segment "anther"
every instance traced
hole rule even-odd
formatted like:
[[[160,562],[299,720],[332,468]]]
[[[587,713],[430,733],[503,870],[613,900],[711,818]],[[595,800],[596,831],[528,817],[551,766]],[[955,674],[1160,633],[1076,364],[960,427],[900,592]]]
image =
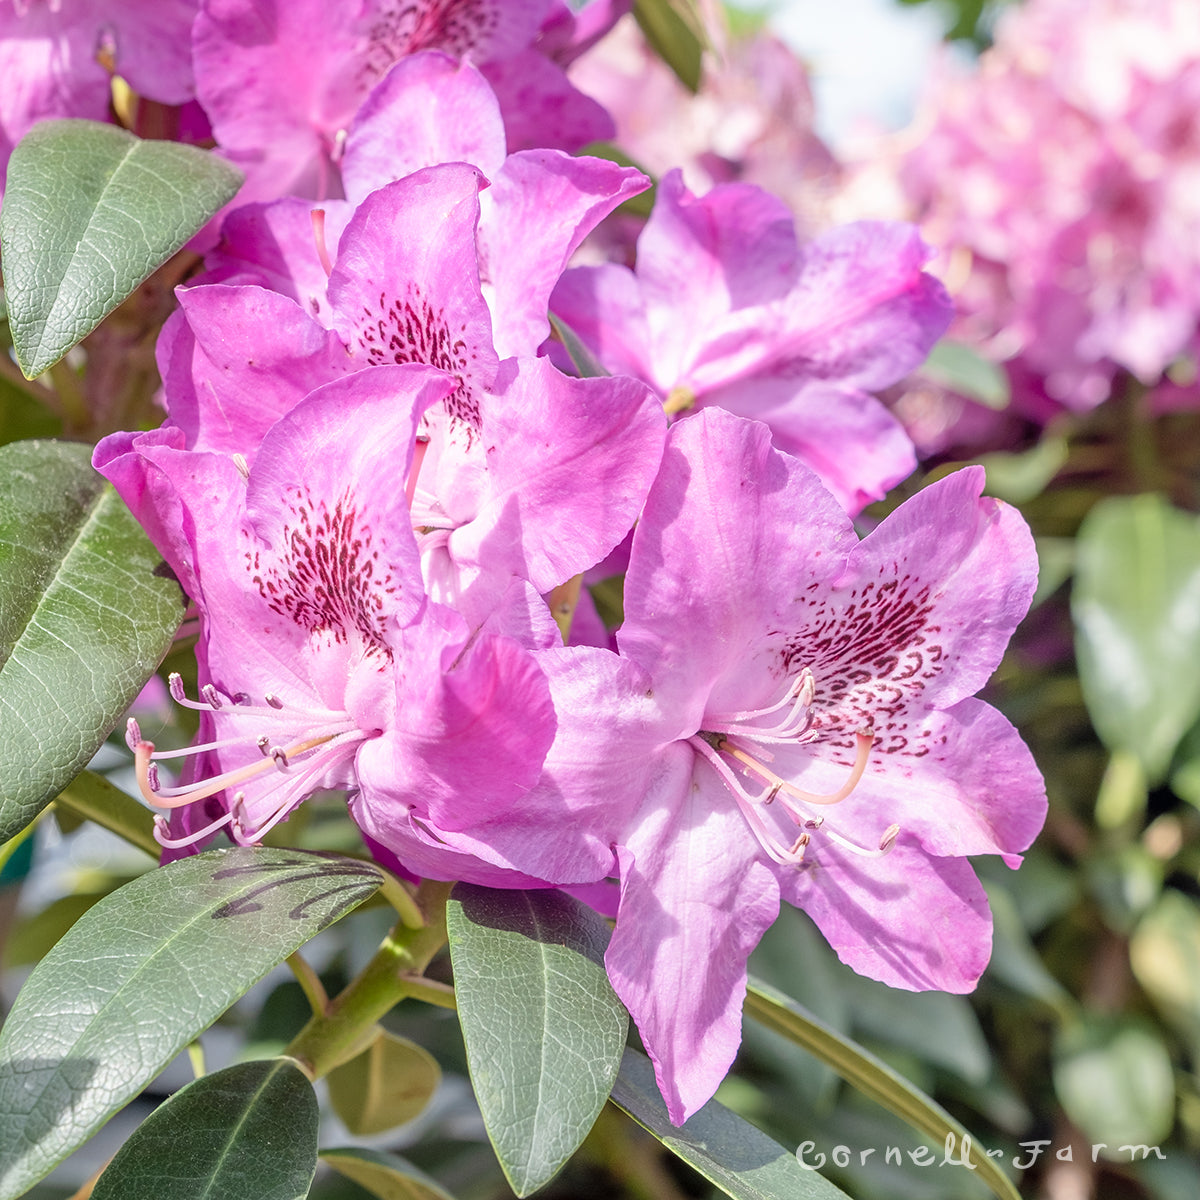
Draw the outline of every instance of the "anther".
[[[238,472],[244,480],[248,481],[249,477],[249,469],[247,461],[244,455],[239,452],[235,452],[232,456],[232,460],[235,467]]]
[[[269,754],[275,763],[281,770],[286,769],[289,765],[289,760],[283,748],[279,747],[272,747]]]
[[[256,743],[257,747],[264,757],[271,753],[270,740],[269,735],[263,734],[256,739]]]
[[[127,721],[125,739],[128,746],[131,752],[135,752],[138,744],[143,740],[138,722],[134,718],[130,717]]]
[[[892,848],[900,831],[900,824],[891,824],[884,832],[880,840],[879,849],[885,853]]]
[[[284,707],[283,703],[278,697],[271,693],[265,693],[264,698],[266,704],[275,709],[281,709]]]
[[[205,701],[211,708],[216,709],[221,707],[223,702],[215,686],[210,683],[204,685],[201,689],[201,694]]]
[[[186,695],[180,674],[176,672],[170,672],[168,679],[168,685],[170,693],[176,703],[184,703],[186,699]]]

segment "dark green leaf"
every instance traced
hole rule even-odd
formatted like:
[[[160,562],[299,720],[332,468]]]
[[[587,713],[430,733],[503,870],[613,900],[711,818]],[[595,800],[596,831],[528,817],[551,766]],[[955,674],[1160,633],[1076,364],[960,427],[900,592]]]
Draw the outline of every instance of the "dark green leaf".
[[[698,92],[701,80],[704,44],[701,25],[689,0],[634,0],[633,9],[634,16],[648,43],[690,91]]]
[[[605,921],[576,900],[556,891],[502,891],[458,885],[446,909],[458,1009],[474,1088],[492,1144],[514,1191],[523,1197],[544,1184],[559,1170],[589,1132],[613,1085],[626,1035],[628,1016],[610,986],[602,960],[610,934]]]
[[[1174,508],[1156,494],[1105,499],[1094,507],[1080,528],[1072,602],[1080,680],[1095,729],[1110,750],[1128,752],[1140,760],[1151,787],[1163,779],[1178,743],[1200,714],[1200,671],[1181,670],[1181,665],[1200,661],[1200,522]]]
[[[0,959],[6,967],[34,964],[42,959],[76,922],[80,917],[103,898],[128,880],[122,877],[115,880],[113,886],[101,891],[76,892],[56,899],[43,910],[26,915],[17,922],[4,946],[4,951]]]
[[[88,447],[54,442],[22,442],[0,447],[0,729],[0,843],[21,829],[80,772],[134,699],[168,647],[185,609],[178,583],[163,569],[160,557],[118,496],[91,467]]]
[[[967,1130],[932,1100],[872,1054],[818,1020],[788,997],[768,986],[752,979],[749,986],[745,1008],[746,1014],[804,1047],[834,1069],[842,1078],[939,1144],[946,1144],[950,1136],[960,1151],[965,1151],[978,1170],[980,1179],[1002,1200],[1020,1200],[1019,1193],[995,1163],[972,1140]]]
[[[330,1072],[327,1079],[332,1106],[348,1131],[356,1136],[366,1136],[388,1130],[412,1120],[424,1110],[440,1082],[441,1072],[436,1060],[417,1043],[382,1030],[379,1035],[365,1051]]]
[[[56,120],[37,123],[11,153],[0,223],[0,243],[10,326],[19,365],[29,379],[51,367],[197,231],[238,190],[242,174],[213,154],[174,142],[142,140],[116,126],[81,120]]]
[[[402,1157],[386,1152],[359,1147],[348,1147],[322,1151],[320,1157],[327,1165],[364,1188],[381,1200],[454,1200],[451,1196],[435,1182]]]
[[[1118,1147],[1143,1144],[1156,1145],[1169,1135],[1174,1122],[1175,1088],[1170,1056],[1155,1029],[1132,1018],[1090,1015],[1064,1028],[1055,1042],[1053,1072],[1055,1090],[1066,1113],[1092,1144],[1106,1144],[1110,1157],[1128,1160]]]
[[[82,1142],[161,1070],[165,1064],[272,968],[319,931],[373,893],[381,878],[370,865],[357,860],[257,847],[210,851],[150,872],[102,900],[86,912],[27,979],[0,1034],[0,1146],[15,1148],[0,1158],[0,1200],[15,1198]]]
[[[291,1059],[277,1059],[237,1064],[192,1082],[156,1109],[129,1138],[96,1183],[91,1200],[216,1200],[302,1200],[308,1193],[316,1169],[319,1111],[315,1093],[306,1076]]]
[[[644,1054],[627,1050],[612,1095],[612,1100],[685,1162],[735,1200],[846,1200],[846,1194],[812,1169],[800,1165],[797,1156],[717,1102],[712,1100],[680,1127],[672,1125],[656,1084],[652,1066]]]

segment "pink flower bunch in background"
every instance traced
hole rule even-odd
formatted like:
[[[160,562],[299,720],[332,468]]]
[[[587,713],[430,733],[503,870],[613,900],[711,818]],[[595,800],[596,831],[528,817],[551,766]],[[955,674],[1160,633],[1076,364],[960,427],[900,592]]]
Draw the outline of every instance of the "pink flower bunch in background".
[[[573,152],[620,127],[563,70],[619,14],[615,5],[569,13],[542,0],[205,1],[173,7],[179,86],[146,94],[177,104],[195,92],[217,146],[248,178],[158,340],[164,423],[104,438],[94,456],[179,577],[199,616],[198,696],[172,680],[175,702],[199,710],[201,735],[189,751],[161,753],[129,723],[139,782],[169,858],[222,838],[255,845],[318,791],[341,788],[371,850],[400,874],[505,887],[614,885],[608,973],[639,1027],[673,1120],[681,1123],[714,1093],[738,1047],[747,957],[785,900],[806,909],[849,965],[901,988],[970,990],[988,958],[991,915],[967,855],[996,853],[1015,866],[1046,813],[1041,778],[1014,729],[976,696],[1032,599],[1037,556],[1020,516],[982,493],[981,471],[962,472],[918,494],[860,542],[851,519],[911,473],[917,458],[903,427],[873,396],[918,368],[952,317],[944,288],[924,268],[932,253],[912,225],[865,221],[799,240],[790,208],[755,184],[756,138],[746,139],[704,193],[665,172],[633,262],[572,264],[576,251],[602,220],[650,183],[638,170]],[[1105,312],[1060,310],[1079,330],[1066,359],[1035,362],[1069,404],[1093,403],[1088,381],[1122,361]],[[60,48],[101,29],[132,86],[138,45],[115,19],[25,8],[4,18],[55,27]],[[943,163],[990,214],[1005,206],[1023,253],[1038,237],[997,187],[964,171],[965,133]],[[578,591],[599,567],[624,575],[624,621],[612,639]],[[1135,220],[1115,190],[1103,216],[1069,212],[1083,255],[1114,247],[1116,222]],[[1008,284],[992,341],[1059,299],[1038,281]],[[1190,337],[1163,317],[1133,370],[1159,371]],[[931,195],[924,212],[982,259],[1009,249],[945,218]],[[5,127],[19,131],[34,115],[82,111],[64,88]],[[1091,185],[1121,148],[1081,173]]]
[[[942,251],[958,314],[952,335],[1009,369],[1015,414],[1041,423],[1060,411],[1087,412],[1110,396],[1124,374],[1147,386],[1194,380],[1200,310],[1200,208],[1197,203],[1200,145],[1195,115],[1200,88],[1200,15],[1188,0],[1031,0],[1005,11],[996,24],[995,43],[972,69],[947,63],[925,91],[923,114],[904,137],[905,148],[893,161],[905,212]],[[970,424],[944,438],[961,441]]]

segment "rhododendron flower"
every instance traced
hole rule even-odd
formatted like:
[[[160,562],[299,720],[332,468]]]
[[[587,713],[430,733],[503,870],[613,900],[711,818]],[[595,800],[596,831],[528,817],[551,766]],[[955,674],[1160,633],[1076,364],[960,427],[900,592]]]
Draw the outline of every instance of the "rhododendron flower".
[[[198,95],[210,117],[219,148],[248,175],[242,201],[294,194],[325,198],[342,194],[336,168],[355,113],[396,62],[424,50],[438,50],[490,66],[515,118],[508,147],[554,146],[571,150],[611,134],[611,123],[599,104],[573,89],[560,68],[531,48],[549,0],[422,0],[404,5],[382,0],[205,0],[195,26],[194,53]],[[521,111],[531,101],[538,101],[546,119],[532,123]],[[429,118],[425,111],[408,109],[404,123],[419,126]]]
[[[264,205],[241,205],[222,225],[222,242],[208,255],[205,282],[255,282],[288,295],[324,324],[331,323],[327,278],[340,254],[341,238],[356,209],[370,194],[415,173],[444,164],[469,164],[480,172],[476,240],[479,266],[470,270],[490,310],[494,345],[498,355],[534,354],[549,333],[546,312],[551,291],[575,250],[594,226],[623,201],[650,185],[642,173],[604,160],[543,149],[507,153],[503,120],[494,92],[478,68],[428,50],[400,61],[361,106],[347,134],[341,166],[347,201],[323,201],[318,247],[312,203],[291,198]],[[399,201],[392,201],[397,227],[415,229],[417,238],[432,215],[426,211],[407,217]],[[414,110],[423,114],[419,125],[411,121]],[[427,178],[454,180],[451,172]]]
[[[590,795],[628,806],[618,841],[621,905],[606,961],[614,986],[637,1022],[674,1121],[681,1122],[711,1097],[737,1050],[748,954],[777,914],[780,897],[808,911],[846,964],[896,987],[962,992],[973,987],[989,957],[990,919],[985,896],[965,856],[998,853],[1013,866],[1041,827],[1047,805],[1040,776],[1016,732],[1000,714],[973,696],[994,669],[1032,594],[1037,567],[1032,540],[1017,511],[981,496],[982,469],[964,470],[921,491],[859,543],[847,516],[803,464],[771,448],[766,427],[711,408],[676,426],[633,538],[617,658],[600,650],[577,651],[575,674],[562,673],[554,683],[561,733],[547,760],[547,775],[582,806]]]
[[[1153,386],[1180,356],[1195,357],[1200,348],[1200,217],[1194,200],[1200,148],[1195,117],[1200,91],[1200,24],[1188,0],[1033,0],[1007,9],[997,21],[994,44],[971,70],[948,66],[929,81],[911,148],[891,164],[905,201],[900,215],[919,221],[931,242],[945,248],[959,313],[954,335],[1010,368],[1013,407],[1018,416],[1041,424],[1063,411],[1085,412],[1108,398],[1122,370]]]
[[[671,413],[716,405],[768,423],[777,445],[805,460],[852,512],[909,474],[916,463],[912,446],[898,422],[867,392],[888,386],[920,364],[952,314],[942,286],[921,269],[930,254],[911,226],[866,222],[830,231],[803,246],[797,245],[791,213],[780,201],[751,185],[725,184],[696,199],[675,170],[660,182],[655,209],[638,242],[636,273],[616,264],[568,269],[552,295],[551,306],[611,371],[633,375],[655,386]]]
[[[387,364],[421,361],[451,373],[458,384],[444,400],[425,413],[418,432],[422,468],[413,479],[412,528],[419,532],[427,583],[435,599],[458,606],[470,620],[483,619],[515,576],[544,593],[603,558],[628,533],[657,467],[666,426],[660,409],[646,385],[629,378],[573,379],[534,357],[499,358],[478,276],[479,173],[467,164],[449,164],[422,170],[369,194],[344,229],[325,295],[326,329],[292,300],[251,286],[205,284],[181,292],[181,312],[159,346],[170,422],[185,430],[188,448],[240,453],[253,463],[257,443],[273,423],[320,383]],[[547,615],[539,601],[529,611],[529,621]],[[522,309],[513,304],[515,330]]]
[[[178,429],[109,438],[95,459],[152,533],[194,600],[202,617],[200,701],[188,701],[174,682],[175,699],[203,710],[205,740],[182,753],[204,759],[180,788],[162,786],[157,764],[174,753],[156,754],[134,726],[130,731],[145,799],[162,809],[192,809],[219,795],[218,813],[158,829],[163,845],[179,850],[225,827],[236,841],[255,842],[316,790],[342,787],[356,793],[351,812],[369,811],[372,833],[403,861],[406,845],[421,846],[483,818],[496,819],[536,782],[557,726],[545,674],[525,647],[426,599],[403,479],[421,414],[457,386],[454,378],[425,366],[392,366],[349,376],[315,392],[269,430],[251,467],[233,456],[182,449]],[[594,868],[595,850],[579,839],[576,859],[564,852],[569,883],[603,878],[612,855],[608,849]],[[472,878],[470,861],[462,862],[459,877]],[[475,880],[490,883],[493,873],[486,866]]]

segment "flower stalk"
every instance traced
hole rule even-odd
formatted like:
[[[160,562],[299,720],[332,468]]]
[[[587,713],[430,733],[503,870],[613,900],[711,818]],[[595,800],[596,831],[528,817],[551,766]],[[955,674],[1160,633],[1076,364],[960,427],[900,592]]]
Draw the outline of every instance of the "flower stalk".
[[[454,883],[425,880],[419,887],[416,898],[426,922],[419,929],[408,926],[402,918],[383,941],[373,958],[356,978],[326,1005],[324,1013],[314,1015],[284,1052],[296,1060],[315,1081],[361,1050],[370,1040],[372,1026],[401,1000],[413,996],[429,999],[431,982],[421,977],[428,964],[446,942],[445,905]],[[444,989],[434,988],[440,998]]]

